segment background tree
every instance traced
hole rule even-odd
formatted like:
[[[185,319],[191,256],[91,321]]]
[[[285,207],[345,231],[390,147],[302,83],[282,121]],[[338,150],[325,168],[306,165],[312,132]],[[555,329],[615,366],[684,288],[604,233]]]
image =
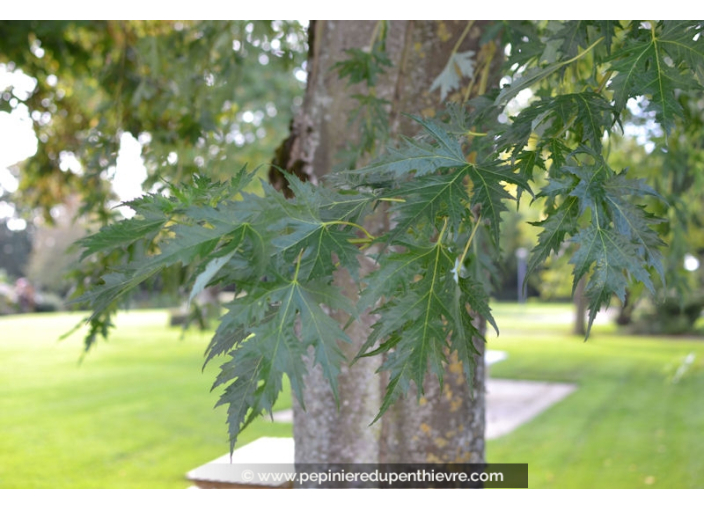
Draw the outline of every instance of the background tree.
[[[31,114],[39,145],[37,154],[22,164],[19,189],[14,198],[24,206],[41,207],[49,221],[51,206],[64,203],[67,197],[77,193],[82,199],[82,213],[90,213],[102,220],[114,217],[115,197],[106,178],[115,166],[123,133],[140,140],[147,173],[144,189],[161,186],[160,180],[183,181],[207,167],[209,175],[222,178],[231,174],[231,165],[261,164],[269,160],[276,143],[287,135],[288,122],[304,84],[294,76],[302,71],[305,31],[295,22],[215,21],[99,21],[77,22],[1,21],[0,60],[8,71],[20,70],[37,81],[27,98],[6,89],[0,96],[0,109],[9,110],[25,105]],[[66,165],[67,159],[76,159],[78,165]]]
[[[33,90],[6,89],[0,95],[0,110],[27,110],[34,128],[38,144],[37,154],[18,166],[19,190],[3,197],[31,222],[36,214],[44,217],[36,222],[55,223],[55,213],[78,199],[81,222],[70,228],[79,230],[121,218],[125,208],[117,209],[120,198],[114,186],[120,150],[130,138],[139,148],[145,169],[122,167],[134,184],[155,192],[164,188],[163,178],[175,182],[187,181],[207,167],[207,173],[216,178],[229,176],[232,167],[248,163],[254,167],[269,161],[274,148],[287,133],[290,119],[302,99],[305,32],[297,22],[217,21],[99,21],[77,22],[1,21],[0,64],[3,73],[22,72],[35,82]],[[72,280],[50,282],[53,288],[83,292],[84,285],[106,265],[116,263],[124,255],[120,251],[95,255],[83,262]],[[36,245],[32,259],[32,276],[44,277],[41,258],[55,251]],[[176,283],[159,288],[178,288],[186,272],[173,268],[165,279]],[[66,276],[53,273],[55,280]]]
[[[4,223],[0,227],[0,243],[3,247],[0,251],[0,267],[4,272],[6,276],[17,278],[25,275],[26,266],[24,266],[29,256],[31,249],[31,241],[26,230],[20,231],[16,231],[10,230]]]

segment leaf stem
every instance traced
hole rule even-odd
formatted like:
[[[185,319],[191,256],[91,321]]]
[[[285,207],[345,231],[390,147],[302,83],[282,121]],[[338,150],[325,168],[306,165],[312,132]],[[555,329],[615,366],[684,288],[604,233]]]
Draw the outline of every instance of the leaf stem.
[[[444,217],[444,223],[442,228],[438,236],[438,243],[440,243],[444,234],[445,231],[448,224],[448,216]]]
[[[369,53],[373,52],[373,50],[381,25],[384,21],[380,20],[375,24],[370,41],[369,48]]]
[[[613,70],[609,70],[604,76],[600,82],[598,87],[594,92],[598,94],[601,93],[601,92],[613,74]]]
[[[460,36],[453,49],[451,55],[453,55],[458,51],[461,44],[462,43],[469,32],[469,31],[475,22],[474,20],[470,20],[462,33]]]
[[[460,259],[460,263],[461,265],[464,261],[476,232],[481,221],[481,216],[478,216],[476,220],[475,224],[468,240],[466,244],[462,255]]]
[[[491,41],[488,47],[489,56],[488,56],[481,74],[477,95],[480,96],[485,94],[487,90],[487,86],[489,78],[490,72],[490,68],[496,54],[496,50],[497,48],[495,43]]]
[[[337,224],[342,225],[351,226],[361,230],[368,239],[373,240],[376,238],[368,232],[364,227],[356,223],[339,220],[334,221],[322,222],[323,226],[333,225]]]
[[[302,259],[303,251],[304,253],[304,248],[302,248],[297,256],[296,265],[294,276],[292,282],[293,283],[297,283],[298,281],[298,276]]]
[[[482,96],[486,91],[489,75],[490,67],[496,52],[496,46],[492,41],[482,47],[479,54],[478,59],[482,57],[482,70],[474,74],[465,94],[463,101],[464,104],[469,100],[469,96],[474,85],[478,73],[480,77],[479,85],[476,96]]]
[[[563,66],[571,63],[581,58],[586,54],[592,50],[593,48],[604,40],[604,36],[602,36],[602,37],[595,41],[594,43],[584,50],[579,54],[572,58],[562,63]]]
[[[570,130],[577,118],[577,114],[573,114],[568,120],[562,128],[557,134],[554,138],[559,138],[561,137]]]

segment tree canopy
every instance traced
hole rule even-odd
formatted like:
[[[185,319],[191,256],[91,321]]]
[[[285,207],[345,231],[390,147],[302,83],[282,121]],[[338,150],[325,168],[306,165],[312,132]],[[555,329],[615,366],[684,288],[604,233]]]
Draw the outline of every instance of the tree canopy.
[[[291,200],[263,181],[260,192],[252,192],[257,173],[231,160],[209,158],[203,165],[194,164],[192,182],[166,184],[165,192],[153,192],[128,203],[136,216],[112,224],[82,241],[84,259],[118,251],[130,254],[128,261],[113,265],[81,299],[92,307],[90,345],[108,328],[116,303],[147,278],[174,265],[191,266],[191,297],[210,285],[236,285],[238,295],[230,302],[206,353],[206,362],[221,355],[228,356],[214,385],[225,387],[220,402],[227,405],[232,445],[243,426],[273,407],[286,374],[301,405],[305,352],[311,348],[334,393],[341,365],[348,362],[337,343],[348,340],[343,326],[329,317],[330,310],[343,310],[353,322],[359,313],[370,310],[380,318],[357,357],[385,355],[381,369],[390,377],[378,417],[414,385],[421,390],[429,373],[441,380],[451,356],[458,356],[470,381],[476,349],[473,338],[482,338],[481,320],[498,329],[488,304],[491,268],[502,234],[502,214],[518,200],[527,200],[543,210],[538,241],[527,262],[531,272],[570,245],[574,284],[587,277],[588,325],[614,295],[622,300],[633,281],[653,292],[666,273],[662,253],[670,209],[662,183],[667,179],[672,190],[695,177],[687,167],[663,164],[655,180],[638,166],[615,168],[610,149],[628,125],[648,119],[662,133],[652,132],[649,140],[668,156],[687,139],[687,122],[700,103],[704,70],[704,44],[699,21],[569,22],[497,22],[484,31],[481,52],[457,52],[471,25],[461,36],[431,90],[446,100],[446,109],[415,118],[418,137],[386,140],[388,106],[374,98],[375,77],[398,64],[386,57],[383,23],[367,48],[350,49],[347,59],[330,71],[358,86],[362,137],[341,168],[321,187],[287,174]],[[154,97],[154,103],[137,101],[142,109],[113,104],[120,121],[110,130],[99,121],[92,132],[100,140],[118,126],[130,126],[136,111],[144,120],[135,131],[159,132],[151,137],[161,149],[156,168],[168,161],[169,148],[185,142],[194,153],[207,150],[198,142],[216,134],[204,134],[201,109],[182,111],[166,76],[184,76],[176,58],[156,64],[121,75],[130,52],[100,53],[93,41],[65,54],[103,59],[115,75],[108,96],[131,87],[131,98]],[[201,39],[191,40],[171,25],[135,25],[171,43],[173,37],[197,54]],[[354,304],[333,285],[334,274],[346,269],[359,284],[360,300]],[[366,216],[385,208],[391,220],[388,231],[372,234],[364,226]],[[221,64],[232,59],[233,25],[211,27],[223,35]],[[487,87],[488,69],[503,60],[502,88]],[[377,270],[359,277],[360,254],[376,262]],[[199,67],[196,82],[208,88],[211,78]],[[229,168],[229,179],[218,181],[219,168]],[[222,94],[231,93],[232,82],[223,82]],[[101,165],[86,165],[100,175]],[[151,111],[167,116],[152,120]],[[138,59],[129,65],[148,65]]]
[[[229,175],[231,165],[266,163],[279,140],[285,138],[295,99],[302,94],[303,83],[294,76],[302,71],[306,41],[305,30],[296,22],[218,21],[55,21],[1,21],[0,61],[8,72],[19,70],[37,81],[27,97],[6,89],[0,96],[0,110],[11,110],[25,105],[30,113],[40,146],[36,155],[22,164],[19,189],[14,199],[26,207],[41,207],[49,220],[51,207],[65,202],[67,195],[78,194],[83,202],[82,212],[94,214],[104,221],[113,216],[114,195],[106,178],[116,163],[122,134],[127,132],[142,143],[142,157],[148,173],[144,188],[160,187],[160,180],[183,181],[204,170],[215,178]],[[65,165],[70,158],[79,161],[79,167]]]

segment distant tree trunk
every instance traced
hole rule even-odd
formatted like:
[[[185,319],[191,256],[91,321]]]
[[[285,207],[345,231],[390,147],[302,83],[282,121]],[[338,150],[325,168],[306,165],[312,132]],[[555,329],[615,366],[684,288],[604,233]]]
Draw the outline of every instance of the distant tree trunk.
[[[402,399],[374,426],[368,427],[380,407],[384,381],[375,373],[381,360],[366,358],[343,370],[339,378],[340,405],[339,411],[319,369],[312,369],[305,382],[305,412],[296,403],[294,417],[294,431],[297,463],[344,462],[480,462],[484,460],[484,357],[478,359],[472,387],[476,390],[476,398],[472,399],[459,362],[450,362],[444,388],[440,390],[437,380],[429,376],[426,380],[425,395],[419,402],[413,393]],[[293,133],[297,139],[291,143],[290,164],[313,180],[318,180],[332,170],[337,155],[354,134],[348,123],[350,112],[355,107],[354,91],[338,80],[331,66],[345,58],[344,49],[368,47],[376,22],[346,22],[318,21],[311,24],[308,86],[303,106],[293,125]],[[429,92],[432,83],[445,66],[461,33],[470,26],[467,21],[427,22],[390,22],[387,40],[387,51],[394,64],[376,86],[376,95],[391,102],[390,127],[393,134],[413,134],[415,129],[411,121],[400,113],[407,113],[433,116],[439,104],[439,91]],[[347,331],[354,344],[344,346],[351,360],[368,335],[375,318],[366,314]],[[473,24],[459,51],[473,49],[477,52],[482,23]],[[356,300],[358,290],[348,274],[340,273],[335,279],[351,299]],[[382,211],[366,225],[371,231],[384,231],[388,220]],[[371,271],[374,266],[370,258],[363,259],[363,271]],[[340,316],[339,320],[346,323],[347,317]]]
[[[586,322],[587,300],[585,294],[586,278],[582,277],[578,283],[574,295],[575,314],[574,331],[573,329],[574,334],[583,336],[586,335]]]
[[[621,326],[625,326],[630,325],[633,321],[633,313],[635,308],[635,304],[630,291],[626,289],[625,298],[620,309],[618,315],[616,319],[616,323]]]

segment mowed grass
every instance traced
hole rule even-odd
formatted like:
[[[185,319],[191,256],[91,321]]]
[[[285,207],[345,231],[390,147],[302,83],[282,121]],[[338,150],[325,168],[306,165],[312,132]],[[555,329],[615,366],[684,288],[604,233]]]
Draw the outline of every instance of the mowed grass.
[[[180,329],[164,327],[169,322],[166,311],[121,313],[110,341],[100,343],[79,363],[82,351],[82,336],[79,332],[60,342],[58,337],[76,325],[82,315],[66,314],[0,317],[0,488],[181,488],[190,485],[184,478],[186,472],[227,452],[228,446],[225,407],[213,408],[221,391],[209,391],[218,368],[218,359],[201,373],[204,350],[212,333],[190,332],[183,336]],[[260,420],[243,433],[238,444],[244,444],[260,436],[291,436],[291,425]],[[290,407],[290,393],[283,392],[278,408]]]
[[[167,315],[164,311],[122,313],[110,342],[100,342],[79,366],[83,340],[80,332],[59,343],[56,338],[74,326],[81,316],[68,314],[0,317],[0,488],[59,487],[175,488],[188,486],[184,473],[228,451],[224,407],[212,410],[220,391],[208,392],[220,363],[216,361],[202,373],[203,353],[211,333],[189,332],[182,339],[180,329],[166,328]],[[492,377],[573,382],[580,389],[507,436],[488,442],[487,454],[489,462],[528,462],[530,486],[542,488],[592,487],[635,488],[704,487],[704,340],[618,336],[611,324],[596,325],[589,342],[570,334],[572,308],[568,305],[530,305],[495,304],[494,311],[502,335],[489,337],[488,348],[508,351],[509,358],[491,367]],[[241,435],[240,445],[262,436],[291,436],[291,425],[259,420]],[[284,391],[277,408],[290,407],[290,395]]]
[[[588,341],[570,334],[571,307],[538,305],[499,305],[495,307],[500,336],[489,340],[488,347],[509,352],[509,358],[491,367],[491,377],[570,382],[578,384],[578,390],[511,434],[488,442],[487,454],[489,462],[527,462],[529,466],[529,485],[536,488],[704,488],[704,341],[695,339],[623,336],[616,335],[612,325],[596,326]]]

